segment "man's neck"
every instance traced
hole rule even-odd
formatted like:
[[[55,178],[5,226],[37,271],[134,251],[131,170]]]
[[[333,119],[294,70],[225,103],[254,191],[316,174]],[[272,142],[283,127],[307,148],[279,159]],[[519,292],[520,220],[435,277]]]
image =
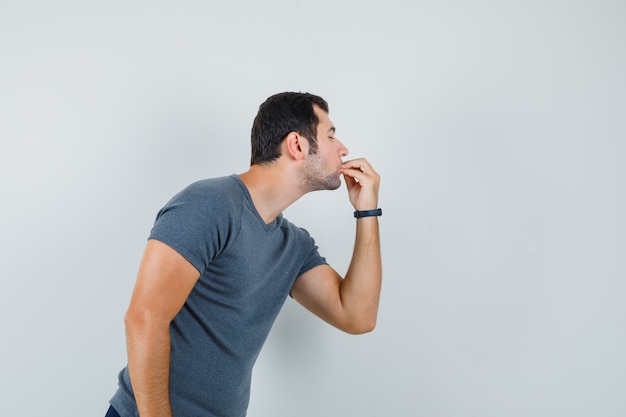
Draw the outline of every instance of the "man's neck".
[[[253,203],[258,213],[266,224],[270,223],[291,204],[301,197],[304,193],[301,188],[297,172],[292,172],[287,167],[281,166],[281,162],[276,161],[267,165],[252,165],[248,171],[239,175],[240,178],[248,190],[252,198]]]

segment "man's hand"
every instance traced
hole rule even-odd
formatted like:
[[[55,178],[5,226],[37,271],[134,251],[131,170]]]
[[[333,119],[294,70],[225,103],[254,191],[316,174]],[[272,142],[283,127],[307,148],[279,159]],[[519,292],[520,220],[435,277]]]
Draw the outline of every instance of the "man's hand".
[[[348,190],[350,202],[356,210],[370,210],[378,208],[378,194],[380,181],[380,177],[367,160],[362,158],[351,160],[343,163],[340,172],[343,176]]]

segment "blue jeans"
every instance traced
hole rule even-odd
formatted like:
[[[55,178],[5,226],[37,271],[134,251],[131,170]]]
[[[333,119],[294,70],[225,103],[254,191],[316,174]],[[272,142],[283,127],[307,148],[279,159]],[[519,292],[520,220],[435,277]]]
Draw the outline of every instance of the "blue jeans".
[[[110,406],[105,416],[106,417],[120,417],[116,410],[111,406]]]

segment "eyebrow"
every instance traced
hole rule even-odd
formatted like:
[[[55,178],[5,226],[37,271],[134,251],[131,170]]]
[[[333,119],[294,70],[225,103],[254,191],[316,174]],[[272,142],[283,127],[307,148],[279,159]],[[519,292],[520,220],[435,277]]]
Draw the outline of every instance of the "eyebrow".
[[[333,126],[330,128],[329,128],[328,132],[332,132],[335,133],[336,131],[335,127]]]

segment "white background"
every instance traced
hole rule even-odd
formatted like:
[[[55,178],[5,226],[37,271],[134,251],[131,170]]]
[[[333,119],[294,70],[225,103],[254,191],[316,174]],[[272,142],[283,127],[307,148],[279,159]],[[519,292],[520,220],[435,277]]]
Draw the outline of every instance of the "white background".
[[[264,1],[92,2],[3,0],[0,4],[0,328],[3,334],[0,361],[0,416],[103,416],[125,359],[123,319],[146,238],[158,209],[178,190],[197,179],[246,171],[249,158],[249,130],[258,105],[269,95],[285,90],[313,92],[327,98],[339,138],[349,147],[352,157],[366,156],[382,175],[381,195],[384,287],[377,331],[364,336],[347,336],[316,319],[289,299],[259,359],[254,377],[249,416],[388,416],[407,417],[626,416],[626,215],[626,3],[619,1]],[[352,210],[344,191],[309,194],[286,211],[286,217],[313,233],[324,255],[342,273],[348,265],[353,238]]]

